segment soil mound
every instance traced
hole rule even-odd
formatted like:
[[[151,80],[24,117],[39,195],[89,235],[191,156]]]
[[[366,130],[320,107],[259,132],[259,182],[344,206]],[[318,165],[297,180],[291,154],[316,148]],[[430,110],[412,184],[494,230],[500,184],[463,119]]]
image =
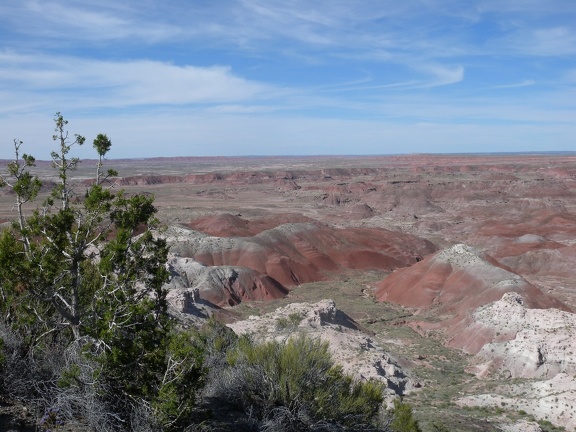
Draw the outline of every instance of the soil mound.
[[[464,244],[458,244],[447,249],[440,251],[409,268],[400,270],[390,275],[379,284],[375,296],[380,301],[387,301],[421,309],[437,308],[442,312],[450,312],[456,314],[463,314],[480,306],[500,299],[505,292],[516,292],[522,294],[528,307],[537,308],[566,308],[563,304],[554,298],[544,294],[537,288],[490,257]]]
[[[192,221],[187,225],[191,228],[211,235],[223,237],[234,236],[240,236],[240,237],[253,235],[253,234],[249,226],[249,222],[238,215],[234,215],[225,213],[227,214],[221,214],[199,218]]]
[[[207,266],[240,266],[249,268],[271,277],[286,287],[302,283],[325,280],[325,272],[338,270],[342,268],[355,269],[375,269],[392,270],[414,264],[424,257],[436,251],[436,247],[430,242],[415,236],[376,228],[353,228],[339,229],[314,223],[288,223],[262,232],[252,237],[237,237],[227,238],[210,236],[183,228],[175,228],[168,232],[168,240],[171,245],[171,250],[183,257],[190,257]]]
[[[345,210],[349,217],[353,219],[367,219],[373,217],[376,213],[371,207],[366,204],[359,203],[349,207]]]
[[[491,215],[474,227],[474,233],[469,239],[476,244],[480,244],[491,250],[491,254],[498,259],[505,256],[518,255],[529,250],[544,249],[555,249],[563,245],[572,243],[576,235],[576,215],[565,211],[559,211],[555,208],[526,209],[519,206],[514,212],[506,217],[495,217],[498,215]],[[544,200],[540,200],[544,204],[548,203]],[[552,201],[551,206],[556,205]]]
[[[534,250],[528,251],[521,255],[513,256],[509,256],[500,260],[505,264],[519,273],[527,275],[549,276],[562,277],[569,279],[574,278],[574,270],[576,267],[576,245],[571,246],[550,248],[539,250]]]
[[[436,323],[425,322],[419,323],[423,330],[442,330],[447,339],[446,344],[472,354],[476,354],[488,344],[514,337],[509,325],[510,315],[497,326],[488,326],[478,321],[474,316],[475,311],[488,304],[499,301],[506,295],[514,295],[525,309],[546,309],[553,308],[563,311],[571,311],[568,307],[555,298],[544,293],[521,277],[500,264],[490,257],[462,244],[458,244],[435,254],[410,268],[398,270],[379,284],[375,295],[378,300],[394,302],[409,307],[416,308],[443,320]]]
[[[207,267],[189,258],[183,258],[174,256],[169,259],[169,266],[172,276],[167,288],[169,292],[170,303],[177,312],[195,314],[198,304],[204,302],[221,307],[237,305],[243,301],[270,300],[284,297],[289,291],[279,283],[268,276],[248,268],[227,266]]]

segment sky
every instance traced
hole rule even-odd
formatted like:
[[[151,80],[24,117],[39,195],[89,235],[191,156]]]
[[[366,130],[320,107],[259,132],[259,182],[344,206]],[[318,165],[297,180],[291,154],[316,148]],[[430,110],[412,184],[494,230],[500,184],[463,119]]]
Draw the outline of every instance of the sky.
[[[576,0],[179,0],[0,0],[0,159],[13,158],[13,139],[23,140],[22,150],[42,160],[51,157],[54,113],[61,112],[68,121],[69,133],[86,136],[86,143],[74,153],[81,157],[95,156],[91,143],[97,133],[106,133],[113,142],[108,158],[191,156],[288,155],[352,155],[430,153],[576,151]]]

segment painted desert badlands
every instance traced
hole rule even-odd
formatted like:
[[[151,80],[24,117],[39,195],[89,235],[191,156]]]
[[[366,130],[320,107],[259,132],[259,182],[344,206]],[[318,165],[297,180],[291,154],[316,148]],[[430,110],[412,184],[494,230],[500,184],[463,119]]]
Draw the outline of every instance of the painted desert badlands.
[[[541,431],[555,427],[576,430],[576,178],[576,154],[426,155],[358,157],[188,158],[109,161],[123,175],[115,182],[127,191],[153,193],[171,247],[169,297],[173,313],[188,326],[215,314],[237,333],[252,333],[257,339],[285,338],[294,332],[305,332],[328,341],[333,354],[346,370],[360,378],[376,377],[387,384],[390,397],[401,394],[412,406],[425,431],[438,418],[452,431]],[[9,205],[3,205],[0,220],[12,219]],[[91,175],[79,169],[77,182]],[[2,201],[8,203],[11,198],[3,192]]]

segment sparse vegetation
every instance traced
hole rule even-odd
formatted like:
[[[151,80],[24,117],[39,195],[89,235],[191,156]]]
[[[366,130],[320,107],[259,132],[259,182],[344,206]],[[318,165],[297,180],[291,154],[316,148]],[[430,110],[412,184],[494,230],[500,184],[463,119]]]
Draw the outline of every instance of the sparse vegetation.
[[[433,423],[432,421],[431,428],[432,432],[449,432],[448,426],[447,428],[442,421],[435,421]]]
[[[412,407],[399,399],[394,400],[394,407],[392,417],[392,421],[390,425],[391,429],[395,432],[421,432],[419,425],[413,415]]]
[[[543,432],[561,432],[567,430],[563,427],[556,426],[549,421],[547,420],[538,420],[537,424],[538,423]]]
[[[278,331],[289,330],[293,330],[301,323],[302,317],[300,314],[295,312],[290,314],[286,317],[279,317],[276,323],[276,327]]]

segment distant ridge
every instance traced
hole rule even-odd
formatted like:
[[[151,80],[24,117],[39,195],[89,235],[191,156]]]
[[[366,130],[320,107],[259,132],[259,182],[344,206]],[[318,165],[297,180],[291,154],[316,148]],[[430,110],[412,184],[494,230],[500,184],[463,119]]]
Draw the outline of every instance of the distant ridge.
[[[565,156],[576,157],[576,151],[521,151],[517,152],[469,152],[453,153],[416,153],[372,154],[368,154],[362,155],[358,154],[342,155],[329,154],[307,155],[241,155],[211,156],[161,156],[145,157],[123,158],[107,158],[108,162],[153,161],[167,161],[178,160],[182,161],[191,160],[203,160],[207,161],[228,160],[261,160],[280,159],[284,160],[295,159],[315,160],[316,159],[362,159],[374,157],[381,158],[393,158],[430,157],[498,157],[525,156]],[[82,159],[83,163],[97,162],[97,159]],[[13,159],[0,159],[0,164],[4,165]],[[37,159],[36,162],[45,163],[51,163],[51,160],[43,160]]]

